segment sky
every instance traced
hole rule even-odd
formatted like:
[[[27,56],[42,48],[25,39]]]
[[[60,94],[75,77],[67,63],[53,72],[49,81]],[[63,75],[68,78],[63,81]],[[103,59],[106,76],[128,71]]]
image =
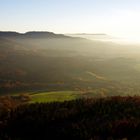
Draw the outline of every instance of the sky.
[[[132,38],[136,39],[140,39],[140,0],[0,0],[0,30],[5,31],[15,31],[19,32],[34,31],[51,31],[57,33],[105,33],[113,36],[120,37]]]

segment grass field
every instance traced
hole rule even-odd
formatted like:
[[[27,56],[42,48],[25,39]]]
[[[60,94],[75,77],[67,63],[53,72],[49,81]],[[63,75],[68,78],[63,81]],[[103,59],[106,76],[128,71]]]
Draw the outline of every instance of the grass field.
[[[77,91],[58,91],[54,92],[45,92],[33,94],[31,96],[31,103],[34,103],[39,102],[37,103],[46,102],[51,102],[60,101],[58,102],[73,100],[81,97],[79,92]]]

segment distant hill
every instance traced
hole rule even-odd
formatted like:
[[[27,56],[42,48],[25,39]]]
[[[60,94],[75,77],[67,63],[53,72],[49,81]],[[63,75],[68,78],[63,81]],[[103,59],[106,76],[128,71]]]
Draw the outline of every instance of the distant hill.
[[[136,53],[139,56],[140,49],[134,50],[132,46],[132,48],[125,47],[117,44],[106,42],[102,42],[99,40],[89,40],[84,38],[70,37],[66,35],[60,34],[56,34],[52,32],[29,32],[25,33],[11,32],[0,32],[0,94],[11,94],[16,92],[41,91],[39,90],[48,91],[63,91],[67,90],[71,91],[75,90],[82,91],[84,94],[87,90],[89,94],[84,96],[92,96],[91,92],[94,91],[93,94],[98,96],[102,94],[102,96],[109,96],[113,94],[112,90],[115,91],[115,95],[121,95],[125,92],[127,94],[132,93],[137,93],[133,90],[137,89],[139,95],[140,88],[139,87],[140,78],[139,65],[139,61],[135,63],[136,58],[132,59],[128,58],[128,56],[135,56]],[[122,84],[123,81],[126,85]]]
[[[117,38],[104,33],[78,33],[74,34],[65,34],[72,37],[76,37],[88,39],[94,41],[99,41],[110,42],[114,42],[114,43],[118,41]]]
[[[23,35],[21,33],[9,31],[0,31],[0,37],[13,37]]]
[[[39,31],[32,31],[24,33],[21,33],[9,31],[8,32],[6,31],[0,31],[0,37],[3,38],[10,38],[8,37],[12,38],[16,38],[14,37],[19,38],[24,38],[22,39],[27,38],[71,38],[67,36],[66,36],[62,34],[56,34],[52,32],[43,31],[45,32]]]
[[[109,36],[107,34],[103,33],[76,33],[72,34],[69,35],[94,35],[105,36]]]

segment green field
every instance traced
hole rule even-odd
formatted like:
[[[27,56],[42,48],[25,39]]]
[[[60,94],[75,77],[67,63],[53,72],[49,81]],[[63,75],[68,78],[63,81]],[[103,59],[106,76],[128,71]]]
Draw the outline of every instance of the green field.
[[[31,96],[31,101],[29,102],[34,103],[39,102],[37,103],[46,102],[53,102],[57,101],[61,102],[64,101],[73,100],[81,97],[79,92],[77,91],[58,91],[54,92],[45,92],[33,94]]]

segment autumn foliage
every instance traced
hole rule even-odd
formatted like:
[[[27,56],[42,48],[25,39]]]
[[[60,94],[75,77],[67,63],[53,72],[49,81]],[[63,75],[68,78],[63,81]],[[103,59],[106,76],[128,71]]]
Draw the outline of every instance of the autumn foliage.
[[[56,102],[52,103],[28,104],[18,106],[12,109],[7,113],[2,120],[2,113],[0,114],[1,118],[1,123],[5,124],[0,129],[1,129],[0,133],[1,139],[21,140],[30,139],[42,140],[51,139],[51,140],[56,139],[65,139],[69,140],[73,139],[86,140],[118,140],[122,139],[135,140],[140,139],[140,97],[112,97],[96,99],[81,99],[72,101],[68,101],[61,103]]]

